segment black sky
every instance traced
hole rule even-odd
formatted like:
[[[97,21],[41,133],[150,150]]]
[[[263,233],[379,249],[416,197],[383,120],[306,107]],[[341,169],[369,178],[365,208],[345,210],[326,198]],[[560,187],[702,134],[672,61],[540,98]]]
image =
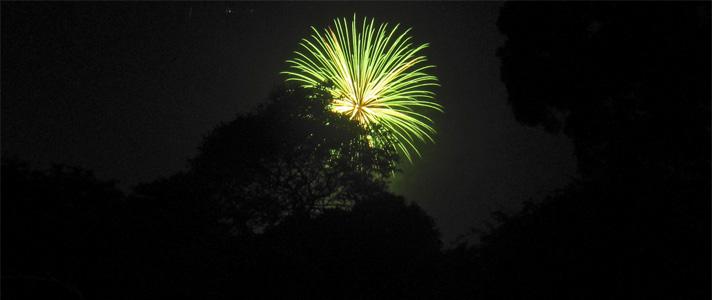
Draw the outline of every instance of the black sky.
[[[506,91],[499,79],[499,61],[495,51],[505,40],[495,27],[500,3],[177,3],[2,3],[2,151],[39,164],[55,162],[81,166],[93,170],[101,178],[117,178],[124,188],[170,174],[185,167],[187,158],[194,154],[202,136],[219,123],[254,108],[283,80],[279,73],[300,39],[309,33],[309,26],[325,27],[336,17],[367,16],[412,27],[415,40],[432,44],[426,52],[442,85],[437,91],[446,113],[435,117],[438,134],[436,144],[425,147],[424,156],[412,165],[403,165],[404,171],[393,183],[394,190],[417,202],[435,218],[448,241],[472,226],[480,226],[494,209],[512,210],[523,200],[537,199],[564,185],[577,175],[570,140],[517,124],[506,101]]]

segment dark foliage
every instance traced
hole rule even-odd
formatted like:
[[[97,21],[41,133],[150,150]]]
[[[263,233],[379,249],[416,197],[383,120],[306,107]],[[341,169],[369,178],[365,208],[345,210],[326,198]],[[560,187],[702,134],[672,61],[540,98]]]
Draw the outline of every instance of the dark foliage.
[[[111,277],[116,267],[114,239],[122,233],[114,210],[122,204],[123,194],[114,187],[114,183],[98,181],[90,172],[82,169],[57,165],[43,172],[31,170],[27,164],[4,156],[2,164],[2,261],[3,295],[23,295],[28,298],[56,296],[68,299],[91,295],[97,290],[110,289],[116,278]],[[86,284],[89,288],[79,287]]]
[[[466,256],[477,271],[459,271],[459,278],[469,278],[477,287],[468,289],[465,281],[457,288],[486,299],[709,299],[710,268],[710,3],[519,3],[504,4],[498,24],[508,40],[499,52],[502,62],[502,76],[509,94],[509,101],[518,120],[532,126],[540,125],[552,132],[563,131],[574,143],[582,180],[539,203],[528,203],[520,213],[512,215],[497,213],[500,224],[482,236],[482,244],[478,247],[453,251],[451,257]]]
[[[580,169],[586,175],[594,173],[609,175],[622,172],[628,167],[634,172],[646,168],[667,172],[676,177],[698,177],[706,175],[709,170],[710,137],[710,3],[608,3],[567,4],[511,3],[503,7],[498,23],[500,30],[509,38],[498,54],[502,60],[502,80],[506,84],[510,103],[517,119],[528,125],[542,125],[550,131],[562,131],[574,140]]]
[[[369,198],[373,192],[377,193],[385,189],[388,177],[395,171],[396,155],[393,150],[370,147],[364,129],[344,116],[328,111],[327,106],[329,99],[325,93],[298,89],[288,89],[273,94],[269,103],[253,114],[239,117],[230,123],[219,126],[206,138],[200,148],[200,152],[191,162],[190,176],[196,177],[209,191],[201,191],[201,197],[212,196],[211,201],[219,202],[226,222],[230,223],[235,231],[241,233],[252,232],[277,223],[284,217],[291,214],[313,214],[327,208],[348,207],[356,201]]]
[[[417,206],[389,193],[386,188],[387,178],[396,171],[393,151],[370,147],[361,127],[325,109],[325,99],[317,93],[290,89],[273,94],[269,102],[255,112],[219,126],[205,138],[198,155],[190,161],[189,169],[166,178],[137,186],[129,197],[117,192],[112,183],[97,181],[88,171],[58,167],[45,172],[33,171],[15,160],[3,159],[3,280],[10,288],[3,288],[3,295],[33,297],[66,294],[71,299],[158,299],[170,297],[209,299],[307,297],[338,298],[404,297],[433,292],[428,285],[439,257],[440,241],[432,219]]]
[[[328,299],[345,299],[397,298],[434,296],[433,275],[436,271],[440,248],[439,234],[432,220],[417,206],[392,195],[384,194],[382,196],[358,203],[350,211],[338,210],[329,210],[315,218],[292,218],[261,236],[258,242],[262,249],[269,249],[270,255],[256,262],[268,266],[259,268],[261,276],[267,277],[261,282],[272,282],[286,279],[284,288],[272,290],[269,295],[276,298],[288,298],[297,295]],[[278,269],[288,269],[287,273],[264,272],[273,269],[275,263],[280,265]]]

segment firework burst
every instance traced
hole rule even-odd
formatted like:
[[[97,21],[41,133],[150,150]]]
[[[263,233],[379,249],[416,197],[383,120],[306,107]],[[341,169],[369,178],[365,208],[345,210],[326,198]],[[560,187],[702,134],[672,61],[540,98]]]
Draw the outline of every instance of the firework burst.
[[[432,136],[435,132],[432,126],[432,120],[424,114],[429,110],[442,111],[442,106],[433,101],[435,94],[428,89],[438,85],[436,77],[425,72],[435,66],[425,65],[426,57],[418,53],[429,45],[414,46],[408,33],[410,29],[399,32],[399,24],[390,29],[387,24],[374,25],[374,18],[370,22],[365,18],[359,27],[355,15],[350,25],[346,19],[334,19],[334,28],[329,27],[322,32],[311,26],[313,33],[310,39],[302,39],[299,51],[295,51],[296,57],[287,61],[290,70],[281,72],[287,76],[287,81],[294,81],[309,89],[326,84],[333,99],[331,105],[333,111],[345,114],[365,127],[371,129],[379,127],[385,130],[372,130],[371,134],[375,140],[393,147],[398,150],[411,162],[412,153],[421,154],[416,146],[417,141],[433,141]],[[383,134],[391,135],[387,139]]]

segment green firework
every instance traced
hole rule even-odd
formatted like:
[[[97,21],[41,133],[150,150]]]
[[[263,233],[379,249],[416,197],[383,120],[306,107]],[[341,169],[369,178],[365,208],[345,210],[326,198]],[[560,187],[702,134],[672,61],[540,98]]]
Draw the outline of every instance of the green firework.
[[[417,141],[433,141],[432,135],[436,133],[432,126],[432,120],[423,113],[433,110],[442,112],[442,106],[434,101],[435,94],[429,89],[439,85],[436,77],[426,72],[434,65],[425,65],[426,57],[418,53],[428,46],[428,43],[415,46],[408,35],[410,29],[399,31],[399,25],[389,28],[387,23],[374,26],[374,18],[370,22],[365,18],[359,26],[355,16],[350,25],[345,18],[334,20],[334,30],[330,27],[322,32],[311,26],[313,33],[310,39],[302,39],[299,51],[295,51],[296,57],[287,61],[290,70],[281,72],[287,76],[287,81],[294,81],[310,89],[326,83],[333,98],[331,105],[333,111],[345,114],[368,129],[379,127],[385,130],[371,130],[371,136],[383,145],[388,139],[390,145],[399,151],[411,162],[411,152],[421,155],[416,146]],[[388,134],[391,138],[386,139],[382,134]]]

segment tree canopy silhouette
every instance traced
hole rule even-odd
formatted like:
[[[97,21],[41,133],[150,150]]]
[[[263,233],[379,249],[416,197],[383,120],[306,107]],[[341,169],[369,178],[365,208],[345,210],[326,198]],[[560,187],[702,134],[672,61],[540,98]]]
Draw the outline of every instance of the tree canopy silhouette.
[[[418,206],[388,192],[386,182],[395,173],[396,153],[390,148],[382,149],[371,145],[363,127],[327,109],[325,96],[317,90],[285,89],[274,93],[265,104],[254,112],[218,126],[206,137],[186,170],[158,180],[136,186],[131,194],[124,196],[109,182],[98,181],[88,171],[61,167],[45,172],[34,171],[13,160],[3,160],[3,242],[12,246],[3,248],[3,280],[20,288],[2,290],[13,295],[59,295],[57,287],[70,297],[94,299],[150,299],[170,297],[225,299],[257,295],[264,298],[298,297],[339,298],[358,298],[388,295],[399,297],[423,295],[433,291],[430,278],[437,269],[441,243],[433,220]],[[32,294],[33,278],[40,278],[45,287]]]
[[[97,180],[91,172],[80,168],[57,165],[42,171],[32,169],[27,163],[2,155],[2,255],[3,297],[16,297],[30,299],[38,297],[59,297],[63,299],[80,299],[84,297],[97,297],[99,291],[115,288],[119,275],[109,271],[117,267],[114,242],[121,233],[120,219],[115,210],[121,207],[124,195],[116,188],[114,182]]]
[[[369,144],[367,131],[343,115],[328,111],[329,99],[327,93],[319,89],[286,88],[273,93],[268,102],[250,114],[240,116],[228,123],[220,125],[207,135],[199,148],[199,154],[190,160],[190,166],[185,178],[189,181],[178,184],[178,189],[197,188],[193,193],[204,201],[214,203],[222,215],[221,221],[237,233],[251,233],[279,223],[286,215],[311,215],[328,208],[341,207],[347,208],[359,201],[386,191],[387,180],[396,171],[397,153],[388,147],[374,147]],[[144,185],[137,188],[137,194],[144,195],[155,193],[150,186]]]
[[[508,100],[518,120],[531,126],[542,125],[550,131],[562,131],[574,140],[580,170],[585,174],[600,172],[612,175],[625,167],[636,170],[643,168],[667,169],[671,176],[684,177],[705,176],[709,170],[710,137],[710,16],[709,3],[609,3],[539,3],[508,3],[502,8],[497,27],[509,38],[497,54],[502,60],[501,74],[509,95]]]
[[[539,203],[528,203],[521,212],[513,214],[497,213],[500,224],[483,234],[480,247],[453,253],[477,258],[472,266],[478,270],[469,276],[482,280],[473,293],[487,299],[580,299],[623,298],[642,299],[662,297],[688,299],[709,297],[710,209],[710,3],[583,3],[505,3],[497,25],[508,39],[498,53],[502,61],[502,78],[509,94],[508,100],[517,119],[524,124],[543,127],[552,132],[563,132],[573,140],[581,179]]]
[[[137,186],[129,201],[130,223],[140,243],[151,245],[153,267],[146,271],[157,270],[161,277],[177,266],[214,279],[191,283],[188,290],[173,291],[178,295],[192,294],[201,289],[213,290],[217,298],[257,292],[266,298],[291,297],[356,298],[389,294],[402,296],[426,292],[427,279],[436,269],[440,246],[439,234],[432,219],[417,206],[391,194],[387,188],[388,179],[396,172],[397,153],[390,147],[378,148],[369,143],[367,132],[356,123],[342,115],[329,111],[327,95],[321,91],[288,88],[274,92],[268,101],[254,112],[218,126],[204,138],[197,155],[189,161],[188,170],[160,180]],[[194,258],[207,256],[216,257],[206,264]],[[237,284],[233,279],[237,277],[245,278]],[[172,267],[155,261],[171,262]]]

